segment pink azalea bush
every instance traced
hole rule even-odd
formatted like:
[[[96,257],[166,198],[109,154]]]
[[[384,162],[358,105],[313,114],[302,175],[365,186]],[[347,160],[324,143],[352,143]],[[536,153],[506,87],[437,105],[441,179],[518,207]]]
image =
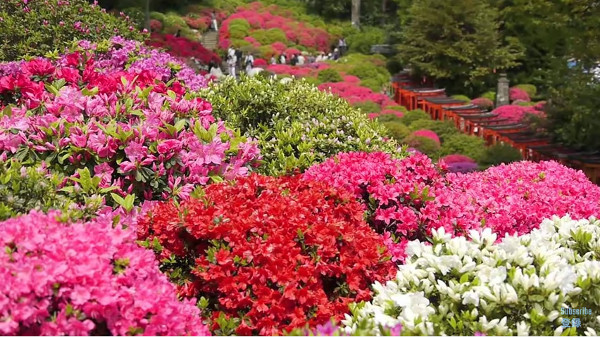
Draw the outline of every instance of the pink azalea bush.
[[[600,212],[600,188],[590,182],[582,172],[567,168],[555,162],[521,162],[493,167],[483,172],[442,174],[423,154],[414,154],[402,160],[397,160],[384,153],[340,153],[324,163],[311,167],[304,175],[305,179],[327,182],[333,186],[351,191],[367,208],[368,221],[375,230],[382,235],[395,260],[403,260],[406,240],[424,240],[431,235],[431,230],[442,227],[452,235],[465,235],[470,230],[480,230],[484,227],[489,227],[501,237],[507,234],[527,234],[550,214],[562,215],[569,214],[575,219],[587,218]],[[439,169],[447,170],[446,162],[442,161]]]
[[[371,89],[347,82],[339,82],[335,83],[324,83],[318,86],[319,90],[328,91],[345,99],[352,104],[360,102],[371,101],[383,107],[385,106],[392,105],[393,100],[388,97],[387,95],[379,93],[374,93]]]
[[[194,91],[206,86],[205,79],[166,53],[147,49],[139,43],[113,38],[106,52],[96,51],[96,46],[86,42],[81,43],[81,48],[54,61],[41,58],[12,65],[0,65],[0,110],[11,111],[0,118],[0,157],[48,161],[50,167],[72,177],[67,183],[79,188],[77,169],[88,167],[100,180],[99,187],[122,196],[129,194],[148,200],[173,196],[187,199],[196,184],[206,184],[211,180],[246,175],[259,156],[256,143],[239,136],[211,115],[211,104],[196,96]]]
[[[494,103],[490,99],[482,97],[480,97],[472,100],[471,99],[471,104],[476,105],[481,108],[487,109],[491,109],[494,107]]]
[[[524,90],[516,87],[514,87],[509,89],[509,97],[511,101],[521,100],[522,101],[527,101],[527,102],[531,101],[531,100],[528,93]]]
[[[513,123],[518,123],[522,121],[527,114],[531,114],[540,115],[540,111],[536,110],[535,108],[531,106],[509,105],[505,105],[497,108],[492,111],[493,113],[497,114],[499,118],[508,118],[508,122]]]
[[[438,135],[434,132],[430,130],[422,129],[414,132],[413,131],[413,135],[417,136],[422,137],[428,138],[433,140],[438,144],[440,144],[441,143]]]
[[[112,220],[106,217],[87,223],[63,223],[56,220],[57,212],[46,215],[34,211],[28,215],[0,222],[0,278],[0,333],[7,335],[126,335],[133,334],[156,335],[210,335],[200,318],[200,311],[195,305],[195,300],[178,301],[174,287],[160,271],[153,252],[138,246],[135,242],[135,232],[118,227],[113,228]]]

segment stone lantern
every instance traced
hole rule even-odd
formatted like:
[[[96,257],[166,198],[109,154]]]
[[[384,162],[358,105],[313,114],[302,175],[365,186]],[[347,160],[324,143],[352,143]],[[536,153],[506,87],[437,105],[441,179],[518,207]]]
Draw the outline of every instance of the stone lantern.
[[[496,99],[496,107],[500,107],[501,106],[510,104],[509,91],[509,81],[507,77],[506,73],[502,73],[501,75],[500,73],[500,78],[498,79],[498,83]]]

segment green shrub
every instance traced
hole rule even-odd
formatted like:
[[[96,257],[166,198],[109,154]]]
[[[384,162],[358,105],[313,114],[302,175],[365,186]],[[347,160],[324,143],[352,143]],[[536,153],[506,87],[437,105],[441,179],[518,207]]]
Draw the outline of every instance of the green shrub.
[[[251,46],[251,43],[245,40],[241,39],[232,39],[231,42],[231,46],[236,49],[244,47]]]
[[[30,1],[27,5],[29,11],[23,11],[24,0],[1,0],[0,5],[0,56],[0,61],[20,60],[25,56],[40,56],[51,51],[61,52],[67,47],[71,46],[74,40],[85,40],[98,41],[111,38],[116,34],[128,39],[142,40],[146,37],[137,30],[130,31],[129,26],[135,26],[134,22],[102,12],[100,7],[91,5],[85,0],[72,0],[66,5],[58,5],[58,0],[38,1]],[[74,27],[79,22],[82,27],[89,27],[90,33],[81,32]],[[63,25],[58,24],[63,21]]]
[[[342,76],[335,70],[331,68],[321,70],[318,74],[317,78],[320,83],[337,82],[342,82],[343,80]]]
[[[287,44],[288,42],[285,34],[282,29],[276,28],[265,30],[260,29],[254,31],[250,33],[250,36],[254,38],[263,45],[269,45],[276,42],[281,42]]]
[[[430,115],[424,111],[419,109],[414,110],[405,112],[403,118],[402,116],[402,121],[405,125],[409,126],[414,122],[418,120],[431,120]]]
[[[155,11],[151,12],[150,13],[150,18],[156,20],[161,21],[159,22],[163,23],[165,19],[165,15],[163,13],[159,12],[153,12]]]
[[[350,52],[353,52],[365,54],[369,54],[371,49],[371,45],[380,44],[385,43],[386,33],[383,29],[372,27],[367,27],[362,30],[350,35],[346,37],[346,41]]]
[[[145,28],[145,15],[143,11],[139,8],[137,7],[129,7],[122,10],[123,11],[125,15],[129,16],[131,21],[137,29],[141,30]]]
[[[353,75],[361,79],[361,84],[366,81],[368,85],[370,85],[379,88],[377,91],[385,84],[389,83],[391,76],[385,67],[377,66],[371,63],[363,62],[351,68],[348,72],[348,74]]]
[[[306,81],[305,82],[315,86],[319,86],[317,85],[321,84],[321,80],[320,82],[317,78],[311,77],[304,77],[302,78]]]
[[[58,187],[65,178],[56,174],[49,174],[47,170],[38,165],[34,167],[26,167],[17,161],[11,160],[0,163],[0,221],[27,213],[32,210],[36,210],[46,212],[52,209],[61,210],[71,219],[77,219],[88,218],[95,214],[103,204],[102,198],[98,196],[83,197],[79,195],[70,194],[73,200],[58,192]],[[86,207],[72,207],[76,201]]]
[[[258,48],[259,52],[260,55],[269,62],[270,58],[273,56],[277,56],[277,54],[273,47],[269,45],[265,45],[267,46],[261,46]]]
[[[426,155],[433,159],[437,159],[439,157],[438,153],[440,149],[440,145],[435,141],[429,138],[420,136],[413,135],[409,135],[401,142],[407,145],[412,148],[413,148]]]
[[[516,102],[516,105],[523,106],[533,106],[537,105],[537,102],[525,101],[520,101]]]
[[[411,134],[411,130],[408,127],[397,120],[392,120],[384,122],[378,119],[385,127],[388,131],[389,136],[399,142],[402,141]],[[382,116],[388,116],[387,114]]]
[[[488,91],[481,95],[482,98],[486,98],[491,100],[491,101],[495,103],[496,99],[496,92],[492,91]]]
[[[414,121],[410,125],[410,129],[413,131],[424,129],[433,131],[437,134],[442,142],[449,137],[460,133],[453,123],[449,121],[441,121],[424,119]]]
[[[395,105],[391,106],[392,105],[384,107],[387,110],[392,110],[404,112],[407,112],[407,109],[403,106],[399,105]]]
[[[243,39],[249,35],[250,28],[250,24],[244,19],[234,19],[230,21],[229,26],[229,30],[230,38],[233,39]]]
[[[354,107],[360,109],[363,113],[367,114],[372,113],[377,113],[381,111],[381,106],[376,103],[372,101],[364,101],[362,102],[358,102],[353,104]]]
[[[163,22],[164,27],[163,29],[165,33],[169,34],[173,34],[177,32],[179,30],[181,30],[185,28],[189,28],[187,24],[183,18],[177,14],[175,13],[168,13],[165,17],[164,21]]]
[[[381,92],[383,85],[380,81],[376,79],[371,78],[369,79],[361,80],[360,82],[360,86],[366,87],[377,93]]]
[[[508,164],[512,162],[519,161],[522,159],[521,153],[516,149],[509,145],[505,144],[496,144],[487,148],[480,162],[480,164],[484,169],[488,167],[498,165],[504,163]]]
[[[452,95],[451,98],[462,101],[466,103],[470,103],[471,101],[472,100],[468,97],[464,95]]]
[[[514,87],[524,90],[529,96],[530,97],[534,97],[537,93],[537,89],[535,85],[529,84],[519,84]]]
[[[397,57],[394,57],[389,59],[386,63],[386,67],[390,74],[396,74],[400,72],[404,69],[404,67],[402,63]]]
[[[483,158],[485,154],[485,142],[481,138],[474,136],[462,134],[457,134],[449,137],[444,141],[439,152],[439,156],[444,156],[452,154],[462,154],[467,156],[473,159],[479,163]]]
[[[394,114],[381,114],[376,118],[378,122],[382,123],[394,121],[401,123],[404,125],[406,125],[402,123],[402,118],[397,116]]]
[[[257,138],[265,162],[258,171],[271,175],[283,174],[296,168],[304,170],[313,164],[321,162],[340,152],[357,151],[384,151],[397,155],[397,143],[393,141],[384,142],[383,137],[386,133],[385,128],[378,123],[370,121],[360,112],[351,106],[344,100],[320,91],[312,85],[303,81],[293,81],[285,85],[276,80],[268,80],[256,77],[252,78],[243,77],[239,81],[229,78],[202,91],[202,95],[212,103],[214,117],[224,119],[227,124],[241,130],[246,136]]]

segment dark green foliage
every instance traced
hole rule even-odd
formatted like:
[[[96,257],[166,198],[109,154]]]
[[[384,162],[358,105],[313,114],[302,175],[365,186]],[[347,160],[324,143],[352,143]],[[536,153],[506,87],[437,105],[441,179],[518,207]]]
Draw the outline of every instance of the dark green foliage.
[[[484,88],[495,80],[492,69],[506,69],[516,65],[515,59],[520,55],[517,46],[505,47],[499,33],[498,11],[489,5],[486,0],[460,0],[456,1],[414,0],[409,12],[408,23],[402,33],[402,43],[398,45],[400,55],[416,72],[437,79],[438,84],[452,91],[465,91],[469,94]]]
[[[407,126],[400,122],[396,120],[396,121],[393,120],[384,122],[379,120],[385,127],[388,131],[388,132],[391,137],[399,142],[401,142],[407,137],[411,134],[411,130]]]
[[[440,157],[452,154],[463,154],[475,160],[479,163],[484,157],[485,153],[485,142],[481,138],[474,136],[462,134],[457,134],[449,137],[444,141],[439,152]]]
[[[453,123],[449,121],[441,121],[424,119],[414,121],[410,125],[410,129],[413,131],[424,129],[434,131],[439,137],[441,142],[443,143],[445,139],[449,138],[449,137],[460,133]]]
[[[376,118],[380,123],[391,122],[398,122],[404,125],[402,122],[402,118],[397,116],[394,114],[381,114]]]
[[[137,30],[130,31],[128,27],[137,25],[136,23],[101,11],[100,6],[93,6],[84,0],[72,0],[66,5],[58,5],[58,0],[38,1],[30,1],[25,5],[23,0],[1,0],[0,5],[0,55],[0,60],[8,61],[21,59],[25,56],[40,56],[52,51],[63,52],[65,48],[71,46],[74,40],[79,40],[83,39],[95,41],[109,39],[115,35],[119,35],[128,39],[143,40],[144,36]],[[74,27],[77,22],[81,23],[82,27],[90,27],[90,33],[81,32]],[[23,9],[27,5],[28,11]]]
[[[385,42],[385,31],[379,28],[371,27],[367,27],[361,31],[352,35],[348,36],[346,39],[350,52],[354,52],[358,53],[369,54],[371,49],[371,46],[377,44],[381,44]]]
[[[486,149],[484,154],[479,163],[482,168],[484,169],[488,167],[498,165],[504,163],[509,163],[517,161],[521,161],[522,157],[519,151],[511,146],[506,144],[497,144],[486,148]]]
[[[405,112],[403,117],[402,118],[402,122],[408,126],[411,126],[412,123],[418,120],[431,120],[430,115],[424,111],[419,109],[414,110]]]
[[[335,70],[331,68],[330,68],[319,71],[317,79],[320,83],[337,82],[342,82],[343,80],[342,76]]]
[[[348,74],[353,75],[361,79],[361,85],[368,87],[377,92],[381,91],[381,87],[389,82],[391,78],[390,74],[385,67],[376,66],[375,64],[366,62],[362,62],[357,65],[348,71]]]

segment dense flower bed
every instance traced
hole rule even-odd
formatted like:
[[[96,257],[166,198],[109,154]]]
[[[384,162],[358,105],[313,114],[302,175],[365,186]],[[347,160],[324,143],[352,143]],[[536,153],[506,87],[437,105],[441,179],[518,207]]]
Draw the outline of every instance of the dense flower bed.
[[[205,335],[210,334],[200,319],[200,313],[193,300],[179,301],[175,294],[175,288],[158,269],[158,263],[151,252],[138,246],[131,231],[113,227],[111,218],[103,218],[92,222],[67,224],[55,221],[56,213],[44,214],[33,212],[28,215],[0,222],[0,278],[0,333],[7,335],[118,335],[136,334],[155,335]]]
[[[208,65],[211,61],[218,65],[222,64],[219,56],[213,52],[205,48],[200,42],[192,41],[183,37],[176,37],[172,35],[153,33],[150,38],[146,43],[148,45],[157,48],[163,48],[172,56],[184,58],[194,58],[203,64]]]
[[[412,242],[408,244],[406,265],[400,266],[396,279],[385,284],[377,283],[373,286],[377,294],[372,302],[353,306],[353,316],[347,316],[344,321],[348,333],[357,327],[356,322],[366,319],[382,325],[402,324],[404,332],[411,335],[475,335],[479,332],[491,335],[559,335],[565,331],[563,318],[570,327],[572,318],[573,325],[569,334],[595,336],[600,326],[600,299],[595,295],[600,281],[600,262],[596,253],[600,248],[600,223],[595,219],[575,221],[567,217],[561,218],[555,217],[551,220],[544,220],[539,228],[526,235],[505,237],[501,243],[495,244],[498,238],[488,228],[481,233],[470,231],[470,241],[463,238],[454,238],[442,229],[434,231],[433,244],[426,242]],[[563,312],[565,308],[589,309],[591,314],[573,316]]]
[[[115,38],[109,44],[93,45],[81,42],[82,48],[55,61],[41,59],[0,66],[0,108],[5,112],[0,121],[0,154],[2,158],[12,157],[25,162],[47,161],[50,168],[71,176],[76,188],[98,188],[118,194],[112,198],[119,203],[118,195],[134,194],[140,199],[166,198],[173,196],[187,198],[197,184],[205,184],[212,179],[229,178],[247,174],[249,165],[258,159],[258,150],[255,144],[238,135],[213,118],[210,104],[190,93],[207,85],[204,78],[165,53],[147,49],[138,43]],[[99,181],[91,180],[89,168]]]
[[[245,7],[241,7],[234,13],[224,20],[219,31],[219,47],[225,49],[232,45],[239,45],[240,40],[245,42],[257,48],[262,46],[269,47],[279,55],[289,48],[300,46],[304,49],[328,51],[332,38],[326,30],[315,27],[307,22],[299,21],[293,18],[290,13],[285,14],[278,10],[277,6],[264,6],[259,2],[255,2]],[[287,55],[300,53],[298,49],[294,48],[296,51],[288,50]],[[245,37],[251,37],[253,41],[245,41]],[[267,52],[263,57],[270,57],[271,52]],[[231,22],[235,22],[235,28],[230,28]]]
[[[163,203],[153,210],[150,217],[140,223],[138,231],[141,239],[151,242],[156,239],[161,244],[160,257],[167,258],[172,254],[184,264],[172,277],[180,276],[180,294],[189,297],[203,297],[205,312],[216,319],[223,313],[230,319],[243,312],[242,321],[237,323],[234,330],[238,334],[251,334],[272,335],[308,324],[312,327],[326,322],[332,317],[340,320],[351,302],[371,299],[369,285],[375,280],[384,281],[393,277],[394,268],[381,240],[363,220],[363,207],[344,191],[336,191],[326,184],[305,182],[300,176],[276,178],[253,175],[237,179],[234,184],[223,183],[209,186],[200,200],[191,200],[178,207],[171,203]]]
[[[600,188],[589,181],[582,172],[567,168],[555,162],[543,162],[539,163],[523,162],[493,167],[483,172],[441,175],[427,157],[417,154],[401,160],[392,159],[385,153],[344,153],[311,168],[305,173],[305,179],[327,182],[333,186],[350,191],[365,204],[369,213],[368,222],[380,233],[394,240],[387,243],[395,258],[401,261],[406,240],[425,239],[433,229],[442,228],[454,235],[465,235],[469,230],[487,227],[500,235],[517,233],[521,234],[530,233],[547,214],[565,215],[569,214],[575,218],[584,218],[600,213]]]

